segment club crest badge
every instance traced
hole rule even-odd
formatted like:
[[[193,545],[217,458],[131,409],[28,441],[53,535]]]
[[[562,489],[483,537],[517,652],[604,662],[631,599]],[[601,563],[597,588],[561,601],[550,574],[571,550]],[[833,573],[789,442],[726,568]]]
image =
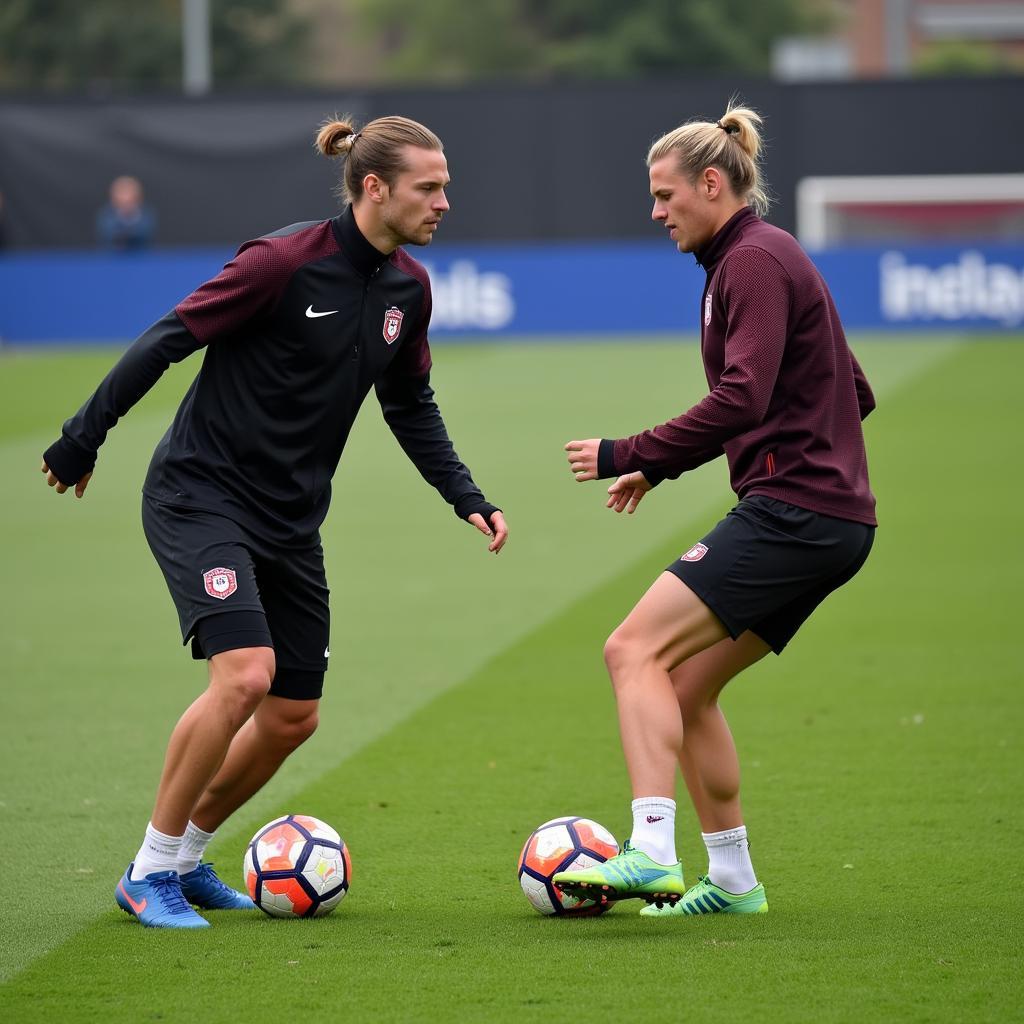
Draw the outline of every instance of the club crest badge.
[[[390,346],[398,337],[404,317],[404,313],[396,307],[391,307],[385,313],[383,325],[383,336],[385,340]]]
[[[237,580],[235,570],[228,568],[219,567],[204,571],[203,576],[205,591],[213,598],[223,600],[235,593],[237,589]]]
[[[689,562],[696,562],[701,560],[707,553],[709,548],[702,543],[697,543],[681,556],[681,560]]]
[[[712,293],[710,290],[705,297],[704,310],[704,320],[703,320],[705,327],[710,324],[712,312]]]

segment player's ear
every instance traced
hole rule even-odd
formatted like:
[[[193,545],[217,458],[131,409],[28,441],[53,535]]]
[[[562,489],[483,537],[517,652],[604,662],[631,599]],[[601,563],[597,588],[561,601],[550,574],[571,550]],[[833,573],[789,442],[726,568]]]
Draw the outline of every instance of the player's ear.
[[[709,199],[715,199],[720,192],[722,187],[722,177],[721,173],[717,168],[712,166],[705,169],[702,175],[701,182],[701,190],[705,197]]]
[[[388,187],[386,182],[380,177],[374,173],[366,174],[363,180],[363,194],[367,196],[372,202],[379,203],[383,202],[387,198],[388,192]]]

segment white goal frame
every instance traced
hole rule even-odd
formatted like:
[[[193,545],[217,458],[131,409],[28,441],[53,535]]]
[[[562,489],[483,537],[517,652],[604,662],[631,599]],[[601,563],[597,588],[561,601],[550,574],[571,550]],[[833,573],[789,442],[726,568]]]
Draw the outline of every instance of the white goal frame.
[[[842,241],[829,235],[828,206],[846,203],[891,204],[895,205],[979,202],[1019,202],[1024,210],[1024,174],[976,174],[972,175],[923,175],[806,177],[798,182],[796,193],[797,236],[807,249],[823,249]]]

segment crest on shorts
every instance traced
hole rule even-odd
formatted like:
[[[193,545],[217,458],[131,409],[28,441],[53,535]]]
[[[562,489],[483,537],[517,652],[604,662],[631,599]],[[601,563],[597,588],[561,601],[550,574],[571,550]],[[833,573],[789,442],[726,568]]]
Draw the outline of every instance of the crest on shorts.
[[[237,589],[237,580],[235,571],[229,568],[219,567],[208,570],[203,573],[204,586],[207,593],[214,598],[223,600],[235,593]]]
[[[396,340],[400,332],[402,323],[404,318],[404,313],[396,307],[390,307],[385,313],[383,325],[383,336],[386,342],[390,345]]]
[[[705,298],[704,309],[704,325],[707,326],[710,324],[712,312],[712,291],[709,290]]]
[[[697,543],[681,556],[681,560],[689,562],[696,562],[701,560],[707,553],[709,548],[702,543]]]

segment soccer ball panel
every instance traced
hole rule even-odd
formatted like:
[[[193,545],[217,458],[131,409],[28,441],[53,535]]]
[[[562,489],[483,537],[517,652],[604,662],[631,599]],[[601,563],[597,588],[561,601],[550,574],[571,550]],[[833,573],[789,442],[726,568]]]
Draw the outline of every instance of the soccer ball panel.
[[[339,834],[329,825],[315,817],[303,815],[294,815],[293,820],[307,830],[314,839],[324,839],[340,845],[341,841]]]
[[[545,882],[523,871],[520,875],[520,883],[522,890],[533,907],[541,913],[547,915],[553,915],[556,911],[551,902]]]
[[[565,859],[575,849],[575,844],[567,826],[563,824],[556,824],[543,827],[537,831],[528,843],[523,862],[536,872],[546,877],[555,872]]]
[[[580,819],[573,825],[582,846],[600,855],[605,860],[618,854],[619,850],[618,843],[609,831],[599,824],[588,819]]]
[[[256,858],[261,865],[269,858],[283,859],[293,866],[297,864],[308,841],[306,836],[290,822],[284,822],[258,836]]]
[[[315,846],[310,853],[302,873],[308,883],[319,896],[330,893],[336,886],[345,883],[344,864],[340,850]]]
[[[261,905],[275,916],[303,916],[313,908],[314,902],[296,877],[279,879],[263,879]]]
[[[347,884],[343,884],[338,886],[336,891],[322,899],[313,915],[317,917],[324,916],[329,913],[340,903],[347,893],[348,889]]]

